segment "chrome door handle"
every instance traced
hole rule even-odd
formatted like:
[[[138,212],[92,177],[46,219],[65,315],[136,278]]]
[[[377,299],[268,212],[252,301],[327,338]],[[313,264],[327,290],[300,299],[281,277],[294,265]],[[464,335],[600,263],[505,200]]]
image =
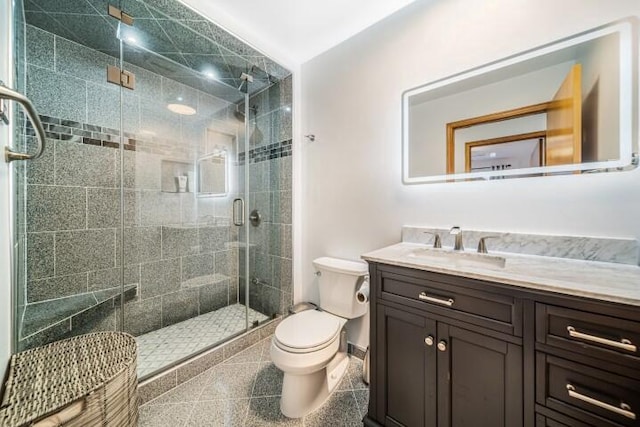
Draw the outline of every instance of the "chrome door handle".
[[[622,401],[619,408],[617,407],[593,398],[589,396],[580,393],[576,391],[575,387],[571,384],[566,384],[566,388],[570,397],[583,401],[590,404],[607,410],[623,416],[630,419],[635,420],[637,415],[633,412],[632,413],[630,406]]]
[[[236,198],[233,202],[233,222],[235,226],[243,226],[245,222],[245,204],[243,198]],[[237,210],[238,204],[240,207],[240,211],[238,214],[238,208]]]
[[[454,299],[450,298],[445,300],[446,299],[442,299],[429,296],[424,292],[421,292],[418,297],[421,300],[435,303],[451,307],[454,303]]]
[[[570,336],[574,338],[582,339],[588,341],[594,342],[612,347],[621,349],[626,350],[632,352],[637,352],[637,347],[632,342],[627,339],[621,339],[620,341],[616,341],[584,333],[578,331],[572,326],[567,326],[567,330]]]
[[[8,88],[4,84],[0,83],[0,99],[6,99],[18,102],[25,110],[29,119],[33,125],[37,135],[38,146],[36,152],[32,154],[16,152],[11,150],[7,147],[5,147],[5,161],[10,162],[14,160],[31,160],[40,157],[45,147],[46,134],[43,125],[35,108],[29,99],[25,96],[18,92]]]

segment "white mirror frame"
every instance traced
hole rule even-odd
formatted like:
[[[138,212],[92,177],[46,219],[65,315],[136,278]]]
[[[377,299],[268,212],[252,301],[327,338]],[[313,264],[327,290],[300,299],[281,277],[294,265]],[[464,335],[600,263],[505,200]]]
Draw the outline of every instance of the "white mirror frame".
[[[196,189],[196,197],[200,198],[225,197],[229,194],[229,178],[230,170],[229,172],[230,162],[228,152],[225,150],[220,150],[213,153],[198,157],[196,161],[196,180],[197,184]],[[225,160],[224,165],[225,169],[224,188],[224,192],[220,193],[206,192],[201,192],[201,162],[209,159],[213,157],[217,157],[219,156],[224,156]]]
[[[637,153],[634,153],[634,139],[639,136],[638,117],[634,117],[634,105],[639,96],[638,82],[633,79],[638,76],[637,61],[639,54],[636,31],[636,18],[628,18],[545,45],[466,71],[402,92],[402,147],[403,153],[402,177],[404,184],[413,184],[451,182],[474,179],[490,179],[494,177],[517,177],[521,175],[564,173],[588,170],[629,170],[630,166],[637,167]],[[409,177],[409,101],[410,97],[500,69],[547,54],[614,33],[620,34],[620,64],[620,159],[606,161],[494,171],[488,171],[413,177]]]

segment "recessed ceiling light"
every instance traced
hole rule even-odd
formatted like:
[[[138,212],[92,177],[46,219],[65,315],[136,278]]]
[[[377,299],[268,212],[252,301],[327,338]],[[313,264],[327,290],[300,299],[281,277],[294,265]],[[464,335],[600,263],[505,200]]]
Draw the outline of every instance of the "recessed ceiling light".
[[[127,36],[126,41],[130,43],[130,44],[134,44],[134,45],[138,43],[137,39],[133,36]]]
[[[184,104],[168,104],[167,107],[169,110],[177,114],[184,115],[195,115],[197,111],[193,108]]]
[[[205,71],[205,76],[210,79],[214,79],[216,78],[216,74],[215,73],[211,71],[207,71],[206,73]]]
[[[289,106],[285,107],[285,111],[287,112],[291,112],[291,107],[287,107]]]
[[[490,152],[489,155],[489,157],[494,158],[498,155],[497,154],[496,152]]]

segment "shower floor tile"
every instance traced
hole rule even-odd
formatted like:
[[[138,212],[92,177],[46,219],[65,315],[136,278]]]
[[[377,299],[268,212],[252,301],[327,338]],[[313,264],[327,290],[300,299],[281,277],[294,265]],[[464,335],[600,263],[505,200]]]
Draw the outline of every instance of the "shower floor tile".
[[[136,337],[138,349],[138,377],[141,378],[153,372],[187,357],[199,350],[213,345],[222,341],[230,336],[245,331],[245,306],[240,304],[234,304],[158,330]],[[262,322],[268,319],[265,315],[249,308],[249,323]]]

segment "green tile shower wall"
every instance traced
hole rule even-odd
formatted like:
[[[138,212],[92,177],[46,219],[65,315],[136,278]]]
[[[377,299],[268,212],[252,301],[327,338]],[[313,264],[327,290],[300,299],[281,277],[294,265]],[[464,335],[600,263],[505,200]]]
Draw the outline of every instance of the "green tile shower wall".
[[[120,285],[119,151],[107,145],[110,130],[119,128],[119,89],[104,82],[104,70],[113,58],[27,25],[28,78],[27,93],[34,101],[40,113],[51,118],[49,148],[42,158],[32,163],[27,172],[27,258],[28,284],[23,299],[32,303]],[[230,224],[230,199],[195,199],[192,194],[161,193],[160,165],[163,158],[191,160],[203,142],[202,122],[170,114],[158,99],[184,94],[197,101],[198,111],[222,119],[230,119],[237,106],[148,71],[132,66],[137,78],[136,92],[126,92],[124,132],[134,151],[125,151],[124,179],[125,187],[125,283],[140,283],[140,296],[125,306],[125,330],[137,335],[222,307],[245,297],[238,272],[243,263],[243,249],[224,243],[238,240],[238,230]],[[265,137],[250,150],[251,204],[259,207],[266,219],[257,232],[251,231],[253,247],[250,277],[258,277],[263,284],[251,287],[251,307],[269,315],[284,312],[291,302],[291,77],[251,98],[251,103],[259,103],[257,123]],[[90,329],[86,324],[81,329],[77,317],[75,331],[71,321],[23,341],[24,348]],[[104,308],[93,310],[95,316],[85,316],[95,328],[118,327],[115,307],[107,313]],[[277,154],[265,155],[265,149],[274,144],[281,148]],[[152,130],[165,138],[143,137],[143,130]],[[244,160],[235,167],[243,177]],[[85,142],[102,141],[103,146],[80,143]],[[195,278],[198,283],[196,287],[188,287]]]

